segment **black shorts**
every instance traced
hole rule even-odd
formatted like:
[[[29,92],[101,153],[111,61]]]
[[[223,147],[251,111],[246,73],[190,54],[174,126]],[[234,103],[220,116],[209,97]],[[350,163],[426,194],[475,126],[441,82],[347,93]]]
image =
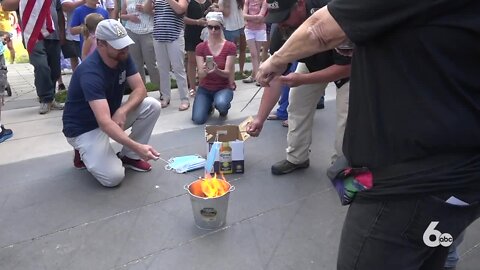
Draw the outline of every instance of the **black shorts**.
[[[185,41],[185,51],[190,52],[195,52],[196,46],[203,41],[199,38],[197,39]]]
[[[81,52],[80,43],[81,42],[77,41],[66,40],[66,42],[65,44],[61,46],[62,53],[65,59],[72,58],[81,57]]]
[[[200,38],[202,30],[202,27],[196,27],[188,26],[185,30],[184,39],[185,37],[185,50],[188,52],[195,52],[196,46],[203,41]]]

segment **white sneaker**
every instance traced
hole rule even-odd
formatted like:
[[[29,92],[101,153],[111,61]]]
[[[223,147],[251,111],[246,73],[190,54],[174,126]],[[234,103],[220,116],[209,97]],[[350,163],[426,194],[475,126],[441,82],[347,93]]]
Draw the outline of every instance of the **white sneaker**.
[[[255,82],[255,79],[251,76],[250,76],[247,78],[242,80],[243,83],[251,83]]]
[[[64,105],[55,101],[54,99],[50,104],[50,109],[53,110],[62,110],[64,109]]]
[[[49,112],[50,110],[50,103],[40,103],[39,112],[39,114],[45,114]]]

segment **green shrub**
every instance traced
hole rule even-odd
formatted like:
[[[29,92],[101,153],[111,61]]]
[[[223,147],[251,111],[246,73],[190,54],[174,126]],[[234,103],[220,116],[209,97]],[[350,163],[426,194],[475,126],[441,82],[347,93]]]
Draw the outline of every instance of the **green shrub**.
[[[57,92],[55,95],[55,99],[56,101],[61,103],[65,103],[67,96],[67,91],[60,91],[62,92]]]

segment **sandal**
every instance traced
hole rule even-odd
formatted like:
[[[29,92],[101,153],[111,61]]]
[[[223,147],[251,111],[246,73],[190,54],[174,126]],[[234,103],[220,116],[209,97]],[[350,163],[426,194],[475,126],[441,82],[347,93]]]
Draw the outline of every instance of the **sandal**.
[[[180,106],[179,107],[179,111],[184,111],[188,109],[189,109],[190,105],[189,101],[182,101]]]
[[[161,108],[165,108],[169,106],[170,104],[170,100],[163,99],[162,101],[161,99]]]
[[[282,120],[282,126],[285,127],[289,127],[288,122],[288,120],[284,120],[283,122]]]
[[[280,118],[275,114],[270,114],[267,118],[267,120],[286,120],[281,118]]]
[[[189,95],[190,97],[194,97],[196,92],[196,90],[194,89],[190,89],[189,91]]]

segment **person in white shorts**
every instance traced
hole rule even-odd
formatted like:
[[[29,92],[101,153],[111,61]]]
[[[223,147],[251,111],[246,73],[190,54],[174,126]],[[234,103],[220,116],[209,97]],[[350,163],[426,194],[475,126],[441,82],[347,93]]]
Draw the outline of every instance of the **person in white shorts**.
[[[265,0],[246,0],[244,4],[243,14],[245,21],[245,33],[247,44],[251,55],[252,71],[252,75],[242,81],[245,83],[251,83],[255,82],[256,73],[260,64],[260,49],[263,43],[267,41],[266,26],[264,21],[264,17],[267,11],[267,4]]]

